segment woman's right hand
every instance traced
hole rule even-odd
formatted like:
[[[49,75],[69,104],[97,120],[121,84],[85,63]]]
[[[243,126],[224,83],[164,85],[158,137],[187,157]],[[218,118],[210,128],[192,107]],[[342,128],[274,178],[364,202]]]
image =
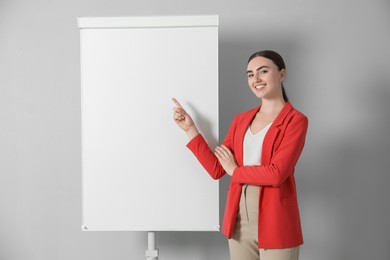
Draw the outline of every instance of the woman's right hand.
[[[197,135],[198,131],[196,127],[194,122],[191,117],[183,108],[179,102],[174,98],[172,98],[172,100],[175,104],[177,106],[173,108],[174,112],[174,113],[173,117],[176,123],[182,130],[186,132],[190,139],[196,135]]]

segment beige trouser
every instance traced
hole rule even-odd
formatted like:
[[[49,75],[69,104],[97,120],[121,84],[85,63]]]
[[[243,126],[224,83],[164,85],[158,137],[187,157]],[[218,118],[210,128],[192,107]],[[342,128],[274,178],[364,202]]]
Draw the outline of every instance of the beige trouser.
[[[258,202],[260,187],[252,185],[243,185],[239,207],[239,211],[237,217],[233,237],[228,240],[231,260],[298,260],[299,256],[299,247],[276,249],[258,249]]]

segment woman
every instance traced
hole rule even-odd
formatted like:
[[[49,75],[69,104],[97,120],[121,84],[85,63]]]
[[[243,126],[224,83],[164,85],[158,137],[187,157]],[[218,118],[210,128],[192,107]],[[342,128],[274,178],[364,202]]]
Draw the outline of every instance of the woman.
[[[181,129],[185,131],[189,139],[187,146],[194,154],[213,179],[219,179],[227,173],[231,178],[227,199],[222,231],[228,238],[231,260],[249,260],[253,259],[270,260],[297,260],[299,256],[299,247],[303,242],[299,213],[294,175],[294,169],[303,148],[308,124],[307,117],[295,109],[288,100],[283,85],[286,74],[285,64],[281,56],[273,51],[266,50],[252,54],[249,58],[246,71],[249,87],[256,97],[262,100],[258,107],[239,114],[235,117],[222,145],[216,147],[214,152],[210,149],[205,140],[196,127],[192,119],[176,99],[172,99],[176,106],[174,110],[174,120]]]

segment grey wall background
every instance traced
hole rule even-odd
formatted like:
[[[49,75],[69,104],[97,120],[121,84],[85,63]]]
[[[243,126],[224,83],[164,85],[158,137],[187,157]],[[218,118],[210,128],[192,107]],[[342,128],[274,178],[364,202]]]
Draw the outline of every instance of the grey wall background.
[[[80,97],[79,33],[76,21],[77,16],[106,16],[220,14],[220,137],[224,138],[233,116],[239,112],[256,106],[259,102],[248,89],[244,73],[248,56],[258,49],[273,49],[281,53],[287,64],[288,75],[285,85],[293,105],[309,117],[309,129],[306,146],[296,170],[305,243],[301,251],[301,259],[390,259],[390,226],[387,221],[390,217],[388,184],[390,180],[389,170],[390,122],[389,113],[390,81],[390,2],[378,0],[368,1],[311,1],[307,0],[287,1],[216,1],[156,0],[134,1],[96,1],[0,0],[0,260],[39,259],[143,259],[146,246],[146,232],[81,232]],[[161,251],[161,259],[228,259],[227,240],[219,233],[165,232],[158,234],[158,246]],[[221,180],[221,216],[223,212],[229,178]]]

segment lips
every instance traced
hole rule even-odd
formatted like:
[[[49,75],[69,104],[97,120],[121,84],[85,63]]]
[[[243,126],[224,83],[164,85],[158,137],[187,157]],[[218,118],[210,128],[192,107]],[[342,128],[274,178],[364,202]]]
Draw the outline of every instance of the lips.
[[[257,85],[256,84],[255,89],[261,89],[265,87],[266,85],[267,84],[263,84],[259,85]]]

